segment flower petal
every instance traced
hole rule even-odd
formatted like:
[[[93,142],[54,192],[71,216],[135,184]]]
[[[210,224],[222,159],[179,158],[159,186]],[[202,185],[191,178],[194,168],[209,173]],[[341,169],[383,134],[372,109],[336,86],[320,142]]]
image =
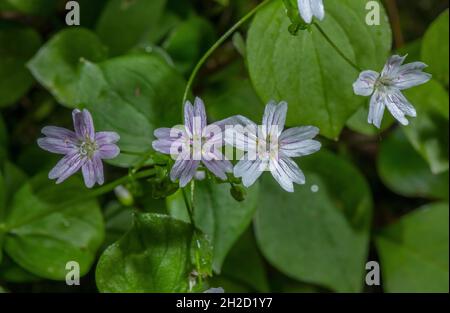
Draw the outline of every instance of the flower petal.
[[[174,182],[179,179],[180,181],[179,180],[180,187],[184,187],[191,181],[195,174],[200,162],[195,160],[184,160],[180,159],[175,162],[175,163],[170,173],[170,177],[173,182]]]
[[[103,185],[104,183],[104,175],[103,164],[101,158],[98,156],[94,156],[93,161],[95,171],[96,175],[96,180],[99,185]]]
[[[95,139],[98,145],[108,144],[112,144],[117,143],[120,139],[120,137],[118,133],[114,132],[108,132],[104,131],[106,132],[97,132],[95,135]]]
[[[282,132],[284,128],[287,112],[288,106],[286,102],[282,102],[277,105],[274,101],[272,101],[266,105],[265,112],[263,118],[263,123],[262,121],[264,140],[268,136],[279,136]]]
[[[77,153],[71,153],[62,158],[56,165],[48,174],[49,179],[57,179],[56,183],[59,184],[78,171],[86,161],[86,158]]]
[[[280,154],[283,158],[283,156],[288,157],[299,157],[309,155],[314,153],[320,150],[321,146],[321,143],[315,140],[302,140],[304,141],[299,141],[284,145],[283,144],[280,148]]]
[[[401,66],[397,74],[397,76],[393,81],[393,86],[401,90],[407,89],[416,86],[423,84],[427,82],[432,78],[431,74],[422,71],[428,66],[424,63],[420,62],[414,62],[407,64]]]
[[[52,153],[63,154],[67,154],[74,153],[78,151],[78,149],[74,142],[67,140],[51,137],[47,137],[43,138],[39,138],[37,142],[39,147],[43,149]]]
[[[44,135],[48,137],[61,139],[71,141],[75,143],[77,140],[75,132],[72,131],[65,128],[53,126],[45,126],[41,131]]]
[[[245,127],[249,126],[254,127],[256,130],[258,125],[246,117],[241,115],[236,115],[231,117],[230,117],[217,122],[211,124],[211,125],[215,125],[220,127],[224,132],[228,125],[228,127],[232,127],[238,125]]]
[[[357,80],[353,85],[353,89],[355,94],[357,95],[364,96],[369,96],[374,92],[375,84],[377,80],[379,77],[379,73],[372,71],[368,70],[370,71],[364,71],[360,74],[358,79]]]
[[[257,135],[258,129],[257,125],[253,123],[246,126],[238,125],[233,126],[235,127],[227,127],[224,134],[225,142],[229,145],[233,146],[242,151],[256,151],[257,141]]]
[[[239,178],[241,176],[244,187],[249,187],[254,184],[257,179],[261,176],[264,170],[264,166],[263,161],[259,159],[253,160],[248,160],[246,155],[236,165],[234,168],[234,176]]]
[[[93,160],[88,159],[84,165],[82,167],[82,172],[84,180],[84,182],[87,188],[92,188],[95,184],[97,180],[96,177],[96,171],[95,166]]]
[[[214,174],[214,175],[223,180],[227,180],[227,176],[226,173],[232,172],[233,167],[230,161],[226,160],[204,160],[202,161],[206,168]]]
[[[113,159],[117,157],[120,153],[120,150],[118,146],[114,144],[105,144],[100,146],[97,152],[99,158],[104,159]]]
[[[300,169],[296,162],[289,158],[280,158],[279,163],[279,164],[284,171],[292,181],[293,182],[299,184],[304,184],[306,180],[304,175],[302,171]]]
[[[310,0],[298,0],[298,6],[300,15],[305,22],[309,24],[310,23],[312,22],[313,14],[313,13]]]
[[[184,169],[181,175],[179,182],[181,188],[185,187],[193,178],[195,175],[197,171],[197,169],[200,163],[200,161],[196,160],[189,160],[187,165]]]
[[[293,183],[291,179],[284,169],[280,166],[281,159],[275,160],[277,159],[271,159],[270,162],[270,170],[272,175],[275,179],[280,185],[283,189],[289,192],[294,192],[294,190]]]
[[[193,129],[194,113],[194,109],[190,101],[186,101],[184,108],[184,124],[188,133],[192,135],[193,133]]]
[[[323,20],[325,16],[325,11],[323,3],[323,0],[310,0],[312,12],[314,16],[318,18],[319,20]]]
[[[207,123],[207,119],[205,107],[203,102],[201,98],[197,97],[195,98],[194,107],[194,116],[199,118],[198,122],[196,122],[196,129],[193,130],[195,130],[197,134],[202,134],[203,129],[206,127]]]
[[[396,75],[397,76],[401,66],[405,60],[407,56],[402,57],[398,55],[392,55],[388,60],[381,74],[382,77],[387,78],[395,79]]]
[[[393,103],[407,116],[416,117],[417,113],[415,109],[412,104],[408,101],[401,91],[397,90],[393,90],[392,92],[387,95],[389,101]]]
[[[305,140],[312,139],[318,135],[320,131],[319,128],[312,126],[305,126],[303,127],[294,127],[286,130],[280,135],[279,139],[279,143],[283,145]]]
[[[398,103],[394,102],[392,98],[388,95],[387,95],[383,97],[383,100],[385,105],[396,120],[400,122],[401,124],[405,126],[409,124],[409,122],[405,116],[405,114],[402,110],[398,105]]]
[[[76,134],[78,138],[83,139],[88,138],[93,141],[94,139],[95,141],[95,131],[93,122],[92,117],[90,113],[87,109],[83,109],[83,111],[81,111],[77,109],[75,109],[72,113],[75,131]]]
[[[384,114],[385,106],[383,98],[383,95],[377,91],[372,95],[370,102],[369,112],[368,119],[368,123],[374,125],[378,128],[382,127],[381,126],[382,119]]]

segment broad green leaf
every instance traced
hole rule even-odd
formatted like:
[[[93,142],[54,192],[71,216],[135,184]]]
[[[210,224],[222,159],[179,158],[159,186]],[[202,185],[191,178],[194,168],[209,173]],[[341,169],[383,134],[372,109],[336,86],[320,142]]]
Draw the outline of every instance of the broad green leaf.
[[[181,122],[181,101],[185,83],[183,78],[177,72],[158,57],[153,55],[129,55],[108,60],[97,65],[89,62],[84,62],[79,92],[81,102],[92,113],[97,131],[116,131],[122,137],[118,143],[122,153],[118,158],[111,160],[111,164],[127,167],[140,158],[140,154],[146,153],[152,149],[153,131],[159,127],[171,127]]]
[[[0,10],[11,11],[15,11],[27,14],[39,16],[48,16],[55,11],[57,6],[58,0],[2,0],[0,3]]]
[[[8,161],[3,163],[5,164],[0,163],[0,265],[2,262],[2,247],[4,236],[6,232],[6,224],[5,219],[9,212],[10,206],[10,202],[16,191],[18,191],[22,185],[26,182],[27,178],[25,174],[17,167],[13,164]]]
[[[412,145],[429,164],[433,173],[441,173],[449,170],[449,132],[449,99],[448,92],[438,83],[432,80],[426,84],[406,91],[405,94],[409,100],[415,107],[417,111],[417,118],[411,119],[410,125],[402,128]]]
[[[81,275],[86,274],[94,261],[96,253],[104,238],[104,226],[102,216],[95,200],[86,199],[86,189],[82,184],[81,180],[76,177],[70,179],[61,185],[55,185],[49,181],[46,173],[37,176],[25,184],[15,194],[10,204],[11,208],[6,219],[7,232],[4,243],[5,251],[15,262],[28,271],[43,278],[58,280],[63,280],[67,273],[65,267],[67,262],[74,261],[79,262]]]
[[[287,120],[288,125],[313,125],[321,128],[321,134],[329,138],[336,139],[346,122],[366,100],[353,94],[352,85],[360,73],[346,62],[327,41],[316,26],[311,26],[311,31],[299,31],[296,37],[289,33],[288,28],[291,22],[287,16],[282,1],[275,1],[257,13],[249,31],[247,45],[247,54],[250,76],[257,92],[264,102],[274,99],[287,101],[290,105]],[[365,0],[325,0],[324,4],[327,11],[326,18],[318,24],[346,56],[363,69],[381,70],[391,47],[391,31],[385,12],[381,11],[381,25],[376,27],[368,26],[365,21],[367,13]]]
[[[440,15],[431,25],[424,36],[422,47],[422,54],[423,62],[429,65],[429,72],[433,74],[434,78],[441,82],[443,84],[448,87],[449,83],[449,11],[448,9]]]
[[[258,189],[258,184],[248,190],[245,200],[241,202],[236,201],[230,194],[230,184],[216,184],[206,181],[200,181],[195,184],[194,209],[194,219],[196,226],[210,238],[214,249],[213,268],[216,273],[220,273],[225,258],[236,241],[250,224],[257,205]],[[189,221],[185,206],[183,202],[181,191],[174,196],[169,198],[168,205],[168,210],[174,216]]]
[[[191,243],[193,236],[193,231],[191,225],[164,215],[146,213],[135,215],[132,229],[128,232],[118,241],[109,247],[101,256],[96,269],[96,280],[98,289],[102,292],[189,292],[189,275],[194,269],[191,259]]]
[[[13,104],[21,98],[29,89],[33,83],[33,78],[25,66],[26,62],[32,57],[39,47],[41,43],[40,35],[33,29],[24,27],[4,26],[0,25],[0,108]]]
[[[264,262],[258,250],[254,236],[251,231],[246,231],[236,242],[226,258],[223,267],[221,275],[244,286],[250,287],[251,290],[259,292],[269,292],[269,285]],[[227,290],[227,292],[232,292],[232,290]]]
[[[329,152],[323,150],[315,155],[302,159],[300,164],[306,175],[307,185],[297,186],[294,193],[286,193],[267,172],[262,180],[258,209],[255,218],[255,229],[258,245],[263,254],[272,265],[287,276],[304,282],[316,284],[340,292],[360,292],[364,283],[364,266],[367,258],[372,204],[370,189],[364,178],[354,166],[347,161]]]
[[[80,104],[77,101],[79,91],[79,86],[80,72],[83,62],[87,60],[93,62],[103,61],[107,55],[107,51],[95,34],[86,29],[77,27],[64,30],[58,33],[49,40],[38,52],[28,64],[28,67],[39,82],[52,93],[59,102],[64,105],[71,108],[75,107]]]
[[[106,236],[103,245],[106,248],[118,240],[131,228],[132,224],[132,208],[123,206],[117,202],[113,202],[108,205],[104,211],[105,224]]]
[[[424,206],[403,217],[397,222],[383,229],[376,237],[376,244],[380,258],[380,264],[383,280],[383,287],[386,292],[442,292],[449,293],[449,203],[438,203]]]
[[[6,206],[6,201],[5,184],[1,168],[0,171],[0,264],[2,263],[3,255],[3,244],[5,232],[6,225],[4,223],[4,218]]]
[[[42,279],[35,275],[28,272],[15,263],[11,258],[5,255],[3,260],[0,264],[0,280],[15,283],[23,283],[36,282]]]
[[[126,52],[143,40],[153,32],[158,31],[158,26],[161,19],[166,2],[166,0],[136,0],[132,1],[120,0],[110,0],[106,6],[97,24],[96,31],[101,39],[110,49],[111,54],[115,56]]]
[[[377,162],[378,171],[383,183],[396,193],[408,197],[419,197],[437,199],[448,199],[449,195],[448,191],[449,185],[449,172],[438,174],[433,174],[425,160],[414,150],[401,131],[399,129],[382,142]]]
[[[170,55],[174,61],[177,68],[184,73],[191,71],[202,55],[214,42],[216,37],[214,29],[207,19],[192,15],[185,21],[176,26],[171,32],[169,36],[163,45],[163,47]]]

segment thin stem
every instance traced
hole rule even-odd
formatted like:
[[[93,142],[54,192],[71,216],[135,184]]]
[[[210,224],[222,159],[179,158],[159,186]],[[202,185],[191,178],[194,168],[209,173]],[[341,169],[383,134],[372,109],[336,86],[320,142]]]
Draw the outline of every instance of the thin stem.
[[[404,45],[404,39],[401,26],[399,12],[396,1],[394,0],[385,0],[391,23],[394,36],[395,40],[395,45],[396,49],[401,49]]]
[[[96,197],[104,194],[113,190],[118,186],[123,184],[129,181],[137,179],[146,178],[152,176],[156,173],[156,169],[149,169],[137,173],[135,174],[125,176],[118,179],[108,184],[98,188],[88,193],[88,197],[93,198],[91,197]]]
[[[343,59],[357,71],[362,73],[362,69],[358,66],[343,53],[340,49],[331,39],[320,26],[316,23],[314,23],[314,25],[319,31],[327,41],[336,51]]]
[[[186,102],[189,92],[191,89],[197,75],[201,68],[207,60],[214,52],[217,49],[241,26],[252,17],[255,13],[272,0],[265,0],[248,13],[243,17],[234,25],[221,37],[218,40],[204,55],[199,61],[196,65],[189,78],[183,97],[182,106]]]
[[[186,189],[184,188],[183,187],[182,192],[183,198],[186,208],[188,212],[189,218],[192,226],[195,227],[195,225],[193,215],[193,211],[191,205],[189,201],[189,199],[186,193]]]

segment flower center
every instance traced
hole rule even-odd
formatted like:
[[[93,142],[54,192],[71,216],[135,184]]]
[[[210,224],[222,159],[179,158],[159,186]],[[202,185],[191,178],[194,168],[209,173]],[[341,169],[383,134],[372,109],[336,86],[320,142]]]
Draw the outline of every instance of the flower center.
[[[383,89],[392,85],[392,80],[390,78],[384,77],[379,77],[377,81],[376,82],[376,89]]]
[[[79,153],[84,156],[87,156],[91,160],[94,155],[94,153],[98,150],[98,146],[96,142],[94,141],[92,142],[88,139],[85,140],[87,141],[83,141],[79,147]]]
[[[273,138],[269,135],[266,139],[266,140],[259,138],[257,140],[257,149],[258,155],[262,160],[273,159],[278,159],[279,146],[278,142],[278,138]]]

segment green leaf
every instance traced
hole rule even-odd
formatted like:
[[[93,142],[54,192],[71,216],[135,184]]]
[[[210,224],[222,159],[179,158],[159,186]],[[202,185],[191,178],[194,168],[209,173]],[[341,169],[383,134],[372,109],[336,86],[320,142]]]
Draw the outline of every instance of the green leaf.
[[[9,212],[10,208],[10,202],[16,191],[18,191],[22,185],[26,182],[27,178],[25,174],[20,169],[10,162],[6,161],[3,165],[0,162],[0,263],[1,265],[2,253],[2,249],[3,241],[7,226],[5,222],[5,219]]]
[[[433,173],[441,173],[449,170],[449,135],[448,131],[449,127],[449,99],[448,92],[438,83],[433,80],[424,85],[416,87],[406,91],[405,95],[415,107],[417,111],[417,118],[411,119],[410,125],[402,128],[412,145],[429,164]]]
[[[117,202],[113,202],[108,205],[104,211],[106,235],[103,245],[106,248],[118,240],[131,228],[132,224],[132,215],[133,209],[129,207],[125,207]]]
[[[122,137],[118,143],[122,153],[118,158],[111,160],[111,164],[127,167],[136,162],[140,157],[139,155],[150,151],[153,138],[153,131],[159,127],[171,127],[179,123],[181,118],[181,101],[185,83],[184,79],[177,72],[158,57],[153,55],[130,55],[108,60],[97,65],[89,62],[84,63],[79,91],[80,101],[92,113],[97,130],[116,131]]]
[[[325,39],[316,26],[312,26],[310,31],[299,31],[295,37],[289,33],[288,28],[291,22],[287,16],[282,1],[275,1],[257,13],[249,31],[247,45],[247,53],[250,76],[259,96],[266,102],[272,99],[287,101],[290,106],[286,123],[291,126],[302,125],[313,125],[319,127],[322,135],[333,139],[337,138],[346,122],[366,100],[353,94],[352,85],[359,73],[347,63]],[[327,11],[326,18],[318,24],[346,56],[360,67],[364,69],[380,70],[385,62],[391,47],[391,30],[384,10],[381,11],[381,25],[376,27],[368,26],[365,22],[367,13],[365,0],[346,0],[342,1],[324,0]]]
[[[269,285],[264,262],[256,245],[256,242],[254,236],[251,231],[246,231],[238,240],[228,254],[223,265],[222,276],[239,284],[250,288],[251,290],[259,292],[269,292]],[[233,292],[227,289],[226,292]]]
[[[384,282],[383,284],[385,292],[449,292],[449,203],[439,203],[424,206],[401,218],[398,222],[383,229],[376,238],[376,244],[380,257],[382,274]]]
[[[81,275],[86,274],[94,261],[96,253],[104,238],[104,226],[101,213],[95,200],[86,199],[86,189],[78,177],[73,177],[61,185],[55,185],[49,182],[46,173],[37,176],[22,186],[12,199],[10,211],[6,219],[7,232],[4,245],[6,253],[17,263],[29,272],[44,278],[58,280],[63,280],[67,273],[65,267],[66,263],[70,261],[79,262]]]
[[[92,62],[97,62],[106,59],[107,51],[96,35],[87,29],[77,27],[67,29],[58,33],[49,40],[38,52],[28,64],[28,67],[39,82],[52,93],[59,102],[64,105],[71,108],[75,107],[80,104],[78,102],[80,71],[84,60],[88,60]]]
[[[135,214],[133,228],[118,241],[109,247],[101,256],[96,269],[96,280],[98,289],[102,292],[189,292],[189,276],[194,267],[191,263],[191,243],[193,236],[193,231],[191,225],[164,215],[154,214]]]
[[[316,284],[340,292],[357,292],[362,290],[364,279],[364,267],[368,252],[370,222],[372,205],[370,189],[364,177],[347,161],[329,152],[323,150],[315,155],[302,159],[301,167],[306,173],[307,185],[297,186],[294,193],[286,193],[268,173],[263,177],[258,208],[255,218],[255,229],[258,245],[266,259],[277,269],[290,277],[304,282]]]
[[[4,240],[5,230],[5,225],[3,222],[4,214],[6,207],[6,201],[5,184],[4,180],[1,169],[0,172],[0,264],[2,263],[3,255],[3,248],[2,250]]]
[[[433,174],[425,160],[416,152],[407,140],[401,130],[397,130],[382,142],[377,163],[379,175],[385,185],[398,194],[408,197],[419,197],[437,199],[449,199],[448,191],[449,185],[449,172],[438,174]]]
[[[2,0],[2,3],[0,3],[0,10],[15,11],[26,14],[34,15],[39,16],[48,16],[54,12],[57,6],[58,0]]]
[[[136,0],[132,1],[116,0],[110,0],[104,10],[97,24],[96,31],[101,39],[110,49],[111,54],[115,56],[126,52],[136,45],[142,40],[145,40],[152,32],[156,32],[166,4],[166,0]]]
[[[190,72],[206,50],[213,45],[216,37],[214,29],[207,19],[193,15],[181,23],[174,28],[163,45],[164,49],[168,52],[174,61],[176,66],[181,72],[186,73]]]
[[[241,202],[236,201],[230,194],[230,184],[217,184],[207,181],[198,181],[195,186],[194,209],[194,219],[196,226],[210,238],[214,248],[213,268],[216,273],[220,273],[223,262],[232,246],[250,224],[257,205],[258,189],[258,184],[249,189],[245,200]],[[169,198],[168,205],[168,209],[171,215],[189,222],[189,220],[184,203],[182,199],[182,193],[180,192]]]
[[[0,165],[3,164],[4,161],[7,157],[7,135],[6,124],[5,126],[1,113],[0,116]]]
[[[33,78],[25,66],[26,62],[30,59],[40,46],[41,42],[40,36],[34,29],[23,27],[0,27],[0,108],[13,104],[28,92],[33,83]]]
[[[422,47],[422,58],[425,63],[429,65],[429,72],[433,74],[434,78],[441,82],[443,84],[448,87],[449,83],[449,10],[447,9],[434,21],[427,31],[424,37]]]
[[[39,277],[28,272],[15,263],[11,258],[5,255],[3,260],[0,264],[0,280],[15,283],[24,283],[35,282],[41,280]]]

